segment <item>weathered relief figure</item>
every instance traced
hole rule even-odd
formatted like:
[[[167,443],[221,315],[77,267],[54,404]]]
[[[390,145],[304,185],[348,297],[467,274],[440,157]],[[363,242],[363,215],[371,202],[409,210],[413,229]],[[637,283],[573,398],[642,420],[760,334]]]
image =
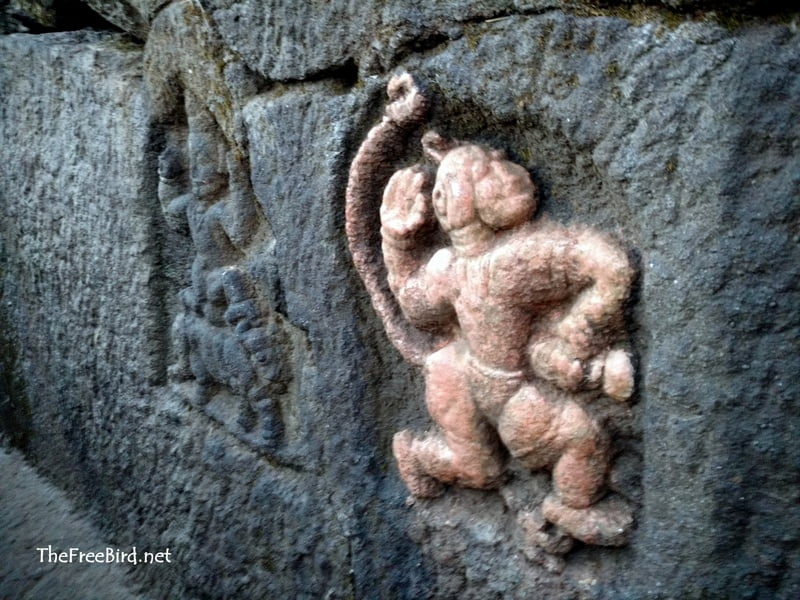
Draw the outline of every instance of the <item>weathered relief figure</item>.
[[[241,74],[241,66],[227,54],[193,2],[175,2],[164,8],[154,22],[146,51],[146,73],[154,144],[158,146],[158,196],[165,221],[170,228],[186,236],[193,252],[188,285],[179,292],[180,305],[171,327],[174,362],[167,371],[172,381],[185,387],[191,403],[254,448],[272,453],[280,446],[285,451],[290,427],[293,372],[290,358],[294,342],[284,320],[271,308],[259,259],[270,238],[268,223],[260,210],[251,185],[243,130],[234,115],[242,98],[234,98],[223,76],[231,70]],[[220,57],[225,66],[202,60],[205,55]],[[194,21],[196,35],[186,36],[186,24]]]
[[[188,132],[185,149],[178,144],[168,145],[159,156],[159,197],[166,220],[173,229],[189,233],[196,253],[191,268],[191,285],[180,293],[183,309],[173,323],[173,342],[177,349],[177,361],[169,370],[176,381],[195,380],[195,403],[205,406],[222,385],[243,399],[238,422],[245,431],[252,431],[260,423],[260,436],[271,445],[277,444],[282,432],[279,403],[274,398],[285,391],[282,345],[276,342],[282,331],[270,321],[268,307],[258,299],[254,286],[245,270],[240,266],[249,245],[258,232],[255,204],[248,186],[247,174],[215,131],[213,116],[187,98]]]
[[[502,485],[509,454],[530,470],[550,469],[553,490],[539,509],[545,520],[571,536],[590,544],[623,545],[632,522],[629,508],[620,499],[602,500],[612,455],[609,436],[585,406],[594,391],[624,403],[633,393],[633,367],[624,346],[623,309],[635,274],[624,250],[603,235],[588,228],[567,228],[543,218],[532,220],[538,193],[526,170],[492,148],[445,139],[432,131],[422,138],[422,147],[432,166],[418,164],[391,174],[391,162],[409,134],[425,120],[427,100],[408,74],[391,79],[388,90],[391,101],[380,124],[372,129],[352,164],[347,199],[347,227],[353,258],[393,342],[410,361],[424,368],[427,408],[438,428],[423,437],[406,430],[395,434],[393,448],[401,476],[413,496],[434,497],[442,493],[445,483],[483,489]],[[369,215],[380,189],[384,191],[380,212],[383,263],[370,246]],[[533,534],[534,541],[556,552],[551,537]]]

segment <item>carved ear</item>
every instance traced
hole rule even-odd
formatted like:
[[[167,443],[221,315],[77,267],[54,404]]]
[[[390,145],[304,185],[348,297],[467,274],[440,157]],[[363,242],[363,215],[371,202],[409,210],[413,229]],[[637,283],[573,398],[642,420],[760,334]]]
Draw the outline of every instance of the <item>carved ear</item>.
[[[445,155],[457,145],[456,141],[451,139],[449,140],[443,137],[434,131],[427,131],[422,138],[422,145],[425,155],[429,158],[436,164],[440,164]]]

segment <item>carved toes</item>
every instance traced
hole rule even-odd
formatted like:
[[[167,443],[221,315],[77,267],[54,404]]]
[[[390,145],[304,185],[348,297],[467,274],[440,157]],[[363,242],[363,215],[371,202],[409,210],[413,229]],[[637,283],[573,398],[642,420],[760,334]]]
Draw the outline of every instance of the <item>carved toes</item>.
[[[527,542],[541,548],[547,553],[560,555],[565,554],[571,550],[575,540],[562,529],[548,522],[543,515],[541,508],[537,508],[531,511],[521,511],[517,517],[517,521],[521,528]]]
[[[544,501],[542,505],[543,514],[546,520],[558,526],[567,532],[573,537],[588,544],[607,546],[621,546],[626,544],[633,524],[633,517],[629,507],[622,499],[615,497],[606,498],[586,508],[575,508],[565,505],[557,495],[551,494]]]

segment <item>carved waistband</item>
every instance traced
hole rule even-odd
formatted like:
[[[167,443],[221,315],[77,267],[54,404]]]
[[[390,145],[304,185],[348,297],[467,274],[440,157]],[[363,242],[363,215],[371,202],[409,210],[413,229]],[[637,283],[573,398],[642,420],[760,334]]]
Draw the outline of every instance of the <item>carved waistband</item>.
[[[480,374],[486,377],[494,380],[509,381],[518,380],[522,381],[528,379],[528,374],[524,369],[510,370],[494,367],[486,364],[481,361],[470,352],[468,355],[468,362],[471,367]]]

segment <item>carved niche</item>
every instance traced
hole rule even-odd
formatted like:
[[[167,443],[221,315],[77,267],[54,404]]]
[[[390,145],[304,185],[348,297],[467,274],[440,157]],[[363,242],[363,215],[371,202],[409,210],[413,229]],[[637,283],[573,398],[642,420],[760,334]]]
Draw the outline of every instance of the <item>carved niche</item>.
[[[633,522],[632,511],[624,499],[606,492],[606,484],[612,461],[612,439],[591,403],[625,404],[633,394],[634,372],[623,323],[623,313],[635,273],[625,250],[608,237],[587,227],[566,227],[542,217],[534,218],[538,192],[526,169],[507,160],[501,151],[428,133],[422,137],[423,152],[430,162],[394,171],[392,165],[413,131],[425,122],[429,101],[409,74],[392,77],[387,89],[390,101],[381,122],[370,131],[352,163],[347,191],[346,226],[352,256],[391,341],[408,361],[423,368],[426,388],[425,403],[436,428],[422,437],[406,429],[394,435],[393,450],[402,479],[413,496],[428,499],[442,494],[446,484],[485,489],[501,487],[506,480],[509,457],[529,471],[548,470],[553,486],[541,504],[518,517],[530,542],[554,554],[566,553],[575,538],[591,545],[624,545]],[[381,250],[375,248],[375,214],[379,193]]]
[[[241,102],[226,81],[226,74],[235,71],[244,82],[242,63],[222,46],[201,6],[189,1],[170,4],[153,23],[146,51],[146,78],[154,143],[158,154],[158,196],[165,223],[191,246],[188,284],[179,293],[180,302],[171,327],[172,364],[167,371],[172,384],[183,390],[190,403],[252,448],[275,457],[286,447],[287,439],[298,434],[293,430],[292,399],[297,395],[293,363],[299,338],[284,318],[273,309],[260,260],[271,241],[270,228],[252,190],[245,137],[236,118]]]

